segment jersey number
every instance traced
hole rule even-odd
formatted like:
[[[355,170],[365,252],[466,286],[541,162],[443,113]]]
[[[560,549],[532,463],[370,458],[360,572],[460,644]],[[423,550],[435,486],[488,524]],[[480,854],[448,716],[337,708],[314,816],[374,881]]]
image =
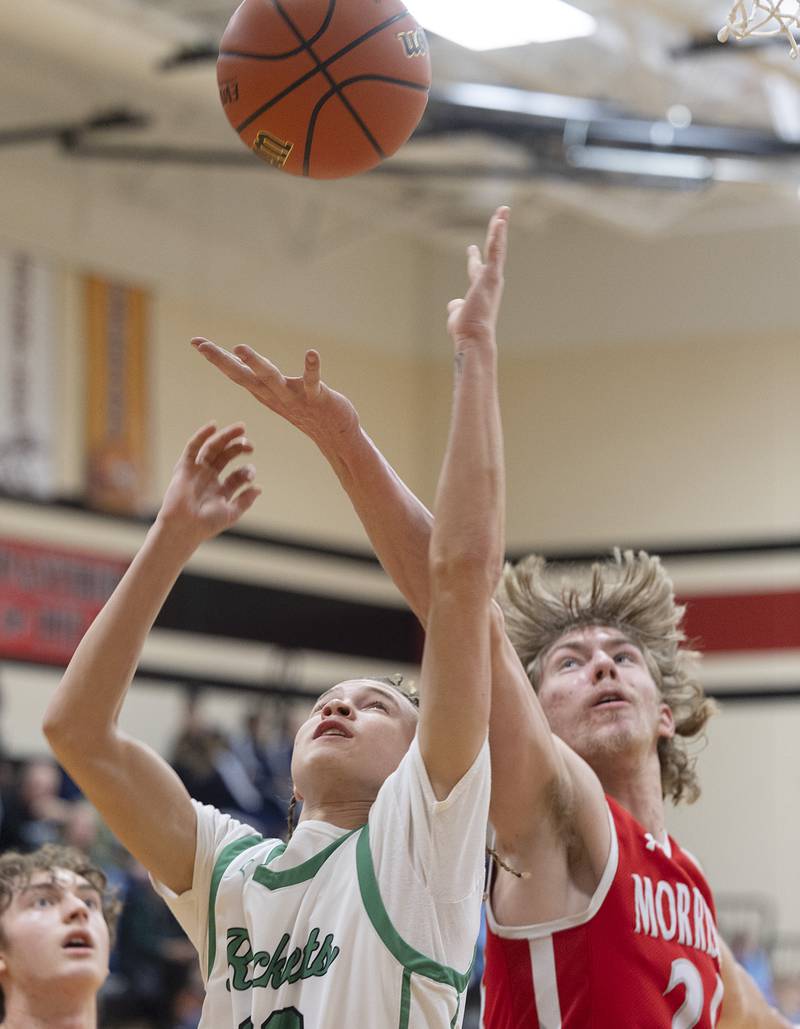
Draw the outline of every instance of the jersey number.
[[[273,1011],[269,1016],[261,1025],[260,1029],[304,1029],[304,1019],[302,1014],[293,1007]],[[238,1029],[254,1029],[252,1019],[248,1018],[239,1025]]]
[[[685,999],[673,1017],[670,1029],[693,1029],[702,1019],[705,1001],[705,995],[702,977],[696,966],[685,957],[672,961],[670,980],[664,993],[665,997],[681,984],[685,987]],[[716,1026],[717,1017],[723,994],[723,982],[717,974],[715,991],[711,999],[709,1010],[709,1026]]]

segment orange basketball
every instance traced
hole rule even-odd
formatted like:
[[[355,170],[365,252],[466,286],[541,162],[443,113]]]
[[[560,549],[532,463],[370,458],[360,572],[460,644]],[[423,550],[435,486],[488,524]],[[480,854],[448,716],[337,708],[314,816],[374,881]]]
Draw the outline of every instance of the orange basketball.
[[[229,121],[244,143],[269,164],[295,175],[329,179],[353,175],[371,168],[396,151],[409,137],[425,111],[430,83],[430,60],[424,32],[400,0],[244,0],[231,18],[221,40],[217,71],[221,101]]]

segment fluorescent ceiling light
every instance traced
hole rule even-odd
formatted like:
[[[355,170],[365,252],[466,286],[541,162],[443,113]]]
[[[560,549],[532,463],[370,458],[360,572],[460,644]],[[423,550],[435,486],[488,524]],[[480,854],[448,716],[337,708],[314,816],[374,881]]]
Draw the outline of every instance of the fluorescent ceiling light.
[[[432,95],[438,100],[445,101],[456,106],[475,110],[492,111],[544,119],[587,121],[618,115],[618,111],[599,101],[480,83],[457,82],[435,87]]]
[[[460,45],[473,50],[488,50],[521,45],[533,42],[544,42],[590,35],[595,31],[596,22],[590,15],[560,0],[408,0],[408,7],[423,27]]]
[[[630,150],[619,148],[574,145],[566,149],[566,162],[574,167],[612,173],[663,178],[671,178],[704,182],[713,178],[714,167],[711,161],[706,157],[685,154]]]

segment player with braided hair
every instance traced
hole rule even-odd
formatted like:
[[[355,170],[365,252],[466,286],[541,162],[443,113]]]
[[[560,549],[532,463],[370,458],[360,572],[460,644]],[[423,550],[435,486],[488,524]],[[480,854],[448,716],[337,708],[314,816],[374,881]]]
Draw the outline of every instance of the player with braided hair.
[[[476,245],[469,253],[467,294],[447,307],[455,365],[451,428],[437,488],[436,524],[425,546],[428,627],[420,676],[419,709],[398,685],[364,678],[338,683],[323,693],[296,735],[292,759],[294,791],[304,810],[289,843],[265,838],[215,809],[192,802],[180,780],[158,755],[120,730],[116,722],[147,634],[175,579],[197,546],[237,521],[257,498],[251,465],[226,473],[232,459],[252,450],[240,423],[218,431],[212,423],[197,431],[183,450],[155,523],[114,593],[79,645],[45,715],[45,732],[59,759],[121,840],[149,871],[199,953],[206,989],[201,1029],[343,1029],[456,1029],[461,1023],[479,925],[490,786],[488,735],[493,597],[502,569],[504,541],[504,467],[497,393],[495,326],[502,293],[508,211],[500,208],[490,222],[484,255]]]

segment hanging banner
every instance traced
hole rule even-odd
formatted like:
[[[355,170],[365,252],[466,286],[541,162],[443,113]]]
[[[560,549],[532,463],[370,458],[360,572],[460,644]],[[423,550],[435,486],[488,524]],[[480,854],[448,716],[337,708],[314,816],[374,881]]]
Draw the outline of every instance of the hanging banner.
[[[54,342],[54,272],[49,266],[22,253],[0,251],[0,491],[14,495],[48,497],[54,493],[54,368],[57,358],[57,349]]]
[[[145,499],[147,442],[146,435],[146,360],[149,296],[144,290],[88,276],[85,281],[87,360],[87,389],[86,393],[87,447],[86,491],[88,504],[97,509],[119,513],[135,513],[141,510]]]
[[[0,658],[64,665],[69,661],[78,643],[122,576],[126,566],[124,562],[71,550],[8,539],[0,537]]]

